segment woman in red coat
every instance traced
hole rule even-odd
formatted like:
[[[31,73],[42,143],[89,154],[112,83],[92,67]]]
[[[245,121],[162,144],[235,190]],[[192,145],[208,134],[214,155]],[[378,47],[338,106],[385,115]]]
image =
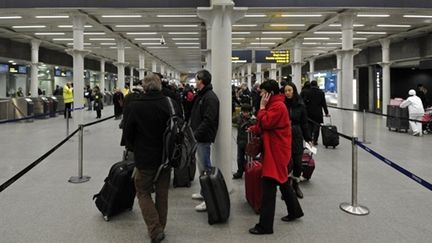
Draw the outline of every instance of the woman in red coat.
[[[261,91],[261,98],[260,109],[257,114],[257,125],[252,126],[248,129],[253,133],[261,135],[263,146],[262,165],[263,163],[262,180],[262,184],[263,190],[261,211],[259,223],[248,231],[252,234],[273,234],[273,224],[275,211],[276,195],[277,186],[279,185],[288,210],[288,215],[282,218],[282,221],[291,221],[303,216],[303,212],[295,194],[291,186],[288,182],[288,166],[291,159],[291,145],[292,141],[291,132],[291,126],[288,112],[285,103],[285,96],[280,93],[278,83],[273,80],[269,80],[262,83],[260,87]]]

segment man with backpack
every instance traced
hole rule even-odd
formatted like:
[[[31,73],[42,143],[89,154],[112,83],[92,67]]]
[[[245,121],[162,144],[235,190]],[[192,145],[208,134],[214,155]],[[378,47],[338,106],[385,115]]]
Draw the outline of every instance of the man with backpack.
[[[135,164],[137,171],[135,178],[135,186],[138,200],[144,220],[147,226],[148,233],[153,242],[161,242],[165,237],[164,231],[167,222],[168,200],[168,192],[170,180],[170,167],[159,170],[164,162],[163,160],[164,146],[164,134],[167,129],[167,122],[172,117],[171,106],[167,98],[162,93],[162,85],[161,81],[157,75],[152,74],[145,77],[143,84],[144,94],[140,95],[134,102],[130,102],[125,108],[128,115],[124,122],[124,134],[125,142],[133,147]],[[153,202],[151,195],[153,189],[155,192],[155,202]],[[177,111],[178,108],[176,102],[171,102]]]
[[[195,77],[196,81],[196,86],[198,90],[197,95],[194,100],[194,103],[192,108],[190,122],[192,130],[193,129],[195,138],[197,142],[197,147],[196,160],[198,165],[198,169],[201,175],[206,171],[210,170],[212,166],[210,158],[211,145],[215,140],[218,127],[219,115],[219,99],[213,91],[213,88],[211,82],[211,74],[206,70],[202,70],[197,72]],[[207,209],[205,202],[203,202],[194,208],[201,212]],[[204,200],[202,192],[191,195],[193,199]]]

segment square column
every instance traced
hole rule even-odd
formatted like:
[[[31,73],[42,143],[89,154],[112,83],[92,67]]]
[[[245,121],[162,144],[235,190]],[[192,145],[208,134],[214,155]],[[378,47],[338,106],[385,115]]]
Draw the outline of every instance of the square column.
[[[303,64],[302,61],[302,52],[301,48],[302,40],[300,39],[295,39],[294,44],[293,53],[294,51],[294,58],[293,56],[294,61],[291,65],[292,69],[292,81],[296,86],[299,89],[301,89],[301,69]]]
[[[117,42],[117,63],[114,64],[117,66],[118,72],[118,77],[116,85],[118,89],[122,90],[125,86],[125,67],[126,67],[128,63],[125,62],[125,45],[124,40],[120,39],[118,39]]]
[[[353,48],[353,23],[354,15],[351,13],[345,13],[340,16],[340,20],[342,27],[342,51],[339,52],[342,54],[342,82],[341,93],[337,94],[341,97],[341,102],[340,107],[352,109],[354,104],[353,99],[354,95],[353,94],[353,58],[355,50]]]
[[[382,68],[382,90],[383,94],[382,101],[381,105],[383,114],[387,114],[387,105],[389,104],[390,100],[390,92],[391,88],[390,77],[390,68],[391,64],[390,59],[390,39],[382,39],[380,41],[382,48],[382,62],[378,64],[380,64]]]
[[[39,56],[39,49],[41,41],[39,40],[33,39],[35,40],[31,40],[31,79],[30,88],[31,96],[34,97],[38,97],[38,88],[39,84],[38,80],[38,76]],[[26,93],[25,96],[27,95]]]
[[[103,94],[105,90],[105,59],[101,59],[100,62],[100,82],[99,86],[100,90],[102,93]]]
[[[144,53],[140,52],[142,53],[139,53],[139,79],[141,82],[144,78],[145,74],[145,57]]]

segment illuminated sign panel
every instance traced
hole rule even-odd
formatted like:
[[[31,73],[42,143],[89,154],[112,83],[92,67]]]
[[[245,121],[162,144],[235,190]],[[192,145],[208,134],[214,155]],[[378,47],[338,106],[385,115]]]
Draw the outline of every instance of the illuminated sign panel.
[[[288,50],[275,50],[267,51],[257,50],[255,53],[255,57],[256,63],[271,63],[286,64],[290,63],[290,51]]]
[[[250,50],[234,50],[236,51],[232,51],[232,63],[252,63],[252,51]]]

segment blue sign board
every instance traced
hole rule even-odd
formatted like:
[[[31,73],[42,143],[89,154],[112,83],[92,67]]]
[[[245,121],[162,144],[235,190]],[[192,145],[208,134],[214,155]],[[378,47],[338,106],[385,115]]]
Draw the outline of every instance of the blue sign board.
[[[236,51],[232,51],[232,62],[235,63],[252,63],[252,51],[250,50],[234,50]]]

